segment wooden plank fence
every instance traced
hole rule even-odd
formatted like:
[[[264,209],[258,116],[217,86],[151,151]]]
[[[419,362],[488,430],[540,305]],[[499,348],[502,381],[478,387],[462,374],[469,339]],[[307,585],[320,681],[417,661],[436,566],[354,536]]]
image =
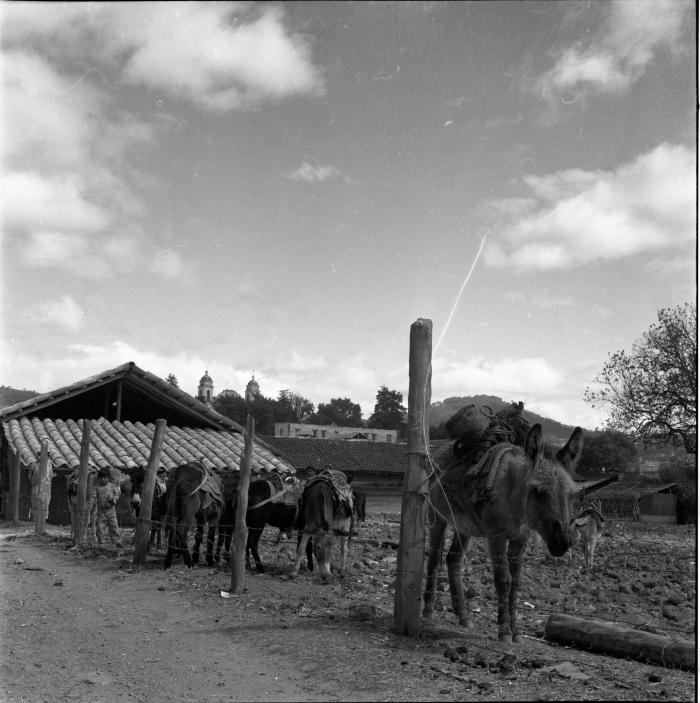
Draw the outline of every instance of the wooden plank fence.
[[[648,522],[675,522],[677,497],[673,494],[659,493],[640,495],[640,517],[643,522],[645,516],[649,516]],[[615,519],[632,520],[636,496],[630,493],[608,494],[591,493],[583,502],[594,500],[600,501],[603,514],[606,519]],[[577,500],[572,502],[572,514],[577,515],[580,510],[582,502]]]

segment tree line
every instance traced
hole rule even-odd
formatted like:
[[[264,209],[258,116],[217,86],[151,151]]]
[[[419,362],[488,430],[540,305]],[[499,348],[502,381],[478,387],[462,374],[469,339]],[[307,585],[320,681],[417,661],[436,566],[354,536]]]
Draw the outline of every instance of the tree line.
[[[332,398],[326,403],[319,403],[317,407],[310,401],[299,393],[286,389],[280,390],[276,399],[261,395],[249,400],[239,396],[218,395],[213,398],[212,405],[216,411],[240,424],[245,425],[248,413],[255,419],[256,433],[273,435],[275,423],[284,422],[352,427],[361,427],[398,430],[399,437],[405,436],[407,410],[403,403],[403,393],[381,386],[376,395],[376,401],[373,412],[367,420],[363,419],[361,406],[348,398]]]

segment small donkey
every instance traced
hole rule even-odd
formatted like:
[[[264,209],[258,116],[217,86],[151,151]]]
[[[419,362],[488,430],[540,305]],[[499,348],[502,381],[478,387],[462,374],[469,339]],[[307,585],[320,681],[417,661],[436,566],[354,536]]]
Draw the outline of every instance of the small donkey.
[[[595,500],[584,504],[578,516],[571,521],[572,527],[572,534],[574,542],[578,543],[580,541],[583,546],[585,568],[592,568],[595,550],[598,541],[601,537],[605,520],[602,514],[601,501]]]

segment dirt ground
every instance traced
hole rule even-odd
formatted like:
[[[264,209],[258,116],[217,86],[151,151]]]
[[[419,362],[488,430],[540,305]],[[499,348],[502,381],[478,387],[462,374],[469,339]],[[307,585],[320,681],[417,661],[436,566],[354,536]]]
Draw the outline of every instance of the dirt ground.
[[[261,554],[268,573],[246,576],[246,590],[241,596],[229,596],[230,568],[185,568],[179,561],[167,572],[162,569],[163,553],[151,554],[144,568],[133,568],[133,529],[122,530],[126,549],[71,549],[66,529],[50,526],[47,536],[34,536],[31,524],[0,523],[1,605],[0,700],[11,702],[258,701],[696,700],[696,673],[602,655],[545,641],[544,626],[551,613],[564,613],[604,620],[694,641],[696,621],[696,526],[668,526],[610,522],[599,546],[593,572],[582,571],[582,558],[545,561],[542,545],[534,541],[528,554],[520,599],[526,643],[508,646],[497,642],[492,572],[481,540],[473,540],[468,558],[475,629],[467,631],[455,624],[446,591],[440,592],[435,621],[417,640],[392,635],[398,514],[370,514],[352,549],[348,574],[326,586],[303,570],[296,580],[289,580],[293,542],[273,543],[274,530],[263,535]],[[373,606],[369,619],[356,619],[356,605]]]

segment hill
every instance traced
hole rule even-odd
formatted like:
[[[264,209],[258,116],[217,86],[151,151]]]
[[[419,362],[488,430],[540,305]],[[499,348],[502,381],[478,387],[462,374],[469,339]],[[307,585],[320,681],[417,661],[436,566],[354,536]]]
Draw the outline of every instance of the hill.
[[[478,407],[487,406],[494,414],[510,404],[499,397],[486,395],[476,395],[463,397],[451,397],[444,400],[431,403],[430,410],[430,425],[435,426],[446,421],[457,411],[466,405],[474,404]],[[560,423],[555,420],[543,417],[525,408],[523,415],[531,425],[538,423],[542,425],[544,436],[547,441],[566,442],[575,427]]]
[[[0,385],[0,409],[25,401],[40,394],[34,391],[16,389],[8,386]]]

